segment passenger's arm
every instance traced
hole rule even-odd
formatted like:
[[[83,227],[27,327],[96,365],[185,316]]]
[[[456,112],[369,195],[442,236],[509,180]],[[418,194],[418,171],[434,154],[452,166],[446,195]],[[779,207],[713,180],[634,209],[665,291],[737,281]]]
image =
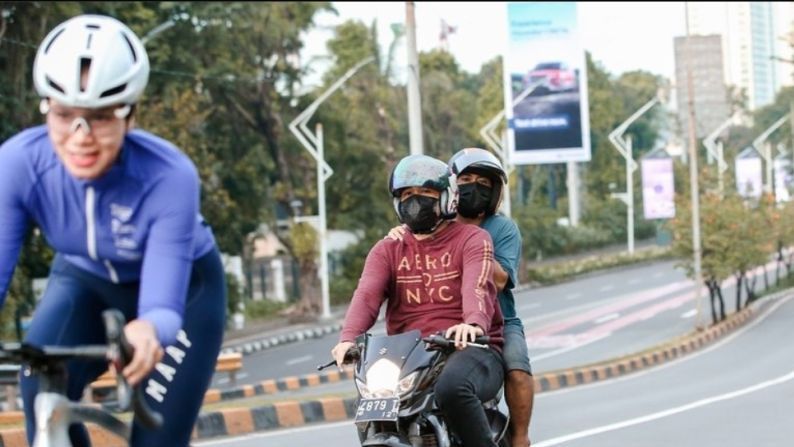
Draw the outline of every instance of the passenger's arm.
[[[517,277],[521,256],[522,248],[522,244],[520,232],[514,222],[505,218],[502,225],[493,241],[494,243],[494,257],[496,261],[495,269],[495,281],[499,290],[510,289],[514,288],[517,283]],[[504,277],[500,277],[503,273]]]
[[[499,262],[494,262],[493,266],[494,268],[494,281],[497,291],[502,291],[508,283],[509,277],[508,273],[505,271]]]

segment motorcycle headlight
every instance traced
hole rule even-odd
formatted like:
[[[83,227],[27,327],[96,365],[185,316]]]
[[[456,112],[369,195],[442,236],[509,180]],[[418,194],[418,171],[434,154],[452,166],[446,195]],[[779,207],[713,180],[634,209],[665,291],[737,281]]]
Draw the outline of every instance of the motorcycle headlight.
[[[400,370],[398,366],[391,361],[386,359],[380,359],[373,364],[366,372],[366,387],[371,394],[375,397],[389,397],[394,396],[397,390]]]
[[[397,395],[401,396],[406,393],[413,389],[417,378],[419,374],[419,371],[415,371],[407,376],[400,380],[398,384]]]

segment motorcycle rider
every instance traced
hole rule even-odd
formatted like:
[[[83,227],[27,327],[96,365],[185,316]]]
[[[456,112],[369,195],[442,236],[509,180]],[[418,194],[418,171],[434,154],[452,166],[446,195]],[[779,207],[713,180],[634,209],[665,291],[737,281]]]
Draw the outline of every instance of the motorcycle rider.
[[[486,150],[478,148],[465,148],[454,154],[449,161],[449,168],[456,177],[459,194],[457,217],[458,222],[476,225],[488,231],[494,243],[494,278],[498,291],[498,298],[505,322],[503,355],[506,369],[505,386],[505,396],[510,415],[511,439],[514,447],[525,447],[529,445],[529,428],[534,398],[534,383],[522,321],[517,315],[512,289],[517,282],[517,273],[521,257],[521,236],[518,228],[512,220],[497,212],[507,180],[507,175],[498,159]],[[401,239],[405,231],[404,225],[392,229],[388,236],[395,239]]]
[[[495,447],[482,403],[495,397],[503,384],[504,366],[501,358],[503,319],[496,298],[496,289],[493,279],[493,245],[487,232],[473,225],[467,225],[454,221],[457,198],[456,186],[445,163],[425,155],[412,155],[402,159],[392,171],[389,182],[395,210],[401,222],[409,227],[402,241],[387,239],[379,240],[368,254],[361,277],[348,309],[338,343],[331,352],[338,365],[342,365],[347,351],[354,345],[353,340],[371,328],[377,319],[381,305],[387,301],[386,322],[388,335],[417,329],[425,336],[438,332],[455,341],[456,351],[450,355],[434,387],[437,402],[449,425],[466,447]],[[478,335],[490,335],[490,349],[466,347]]]

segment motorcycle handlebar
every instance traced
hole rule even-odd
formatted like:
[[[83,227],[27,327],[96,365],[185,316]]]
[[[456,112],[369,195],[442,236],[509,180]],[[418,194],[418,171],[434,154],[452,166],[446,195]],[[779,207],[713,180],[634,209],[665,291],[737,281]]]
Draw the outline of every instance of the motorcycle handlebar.
[[[356,361],[360,358],[360,351],[358,347],[352,346],[346,353],[343,362],[345,364],[350,363]],[[335,359],[325,364],[321,364],[317,366],[317,370],[320,371],[337,364]]]
[[[450,339],[438,334],[435,334],[430,336],[423,338],[423,341],[429,344],[444,348],[450,348],[455,346],[455,342],[454,339]],[[467,345],[484,348],[487,348],[490,342],[490,337],[485,335],[481,336],[477,336],[473,342],[467,341]]]

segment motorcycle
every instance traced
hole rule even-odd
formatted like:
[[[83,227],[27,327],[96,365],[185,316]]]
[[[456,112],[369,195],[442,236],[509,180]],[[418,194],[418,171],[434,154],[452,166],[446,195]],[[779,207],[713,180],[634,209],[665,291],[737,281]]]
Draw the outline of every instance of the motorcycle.
[[[355,382],[359,397],[354,422],[357,428],[361,446],[416,447],[459,447],[463,444],[448,427],[435,399],[434,385],[450,354],[455,350],[454,342],[440,335],[433,335],[423,338],[417,329],[403,334],[387,336],[362,335],[356,341],[356,345],[346,353],[345,362],[355,362]],[[511,445],[507,431],[509,417],[498,409],[501,394],[484,404],[492,438],[499,447],[506,447]],[[482,336],[465,349],[488,349],[488,336]],[[327,364],[318,366],[319,371],[336,363],[332,361]]]

